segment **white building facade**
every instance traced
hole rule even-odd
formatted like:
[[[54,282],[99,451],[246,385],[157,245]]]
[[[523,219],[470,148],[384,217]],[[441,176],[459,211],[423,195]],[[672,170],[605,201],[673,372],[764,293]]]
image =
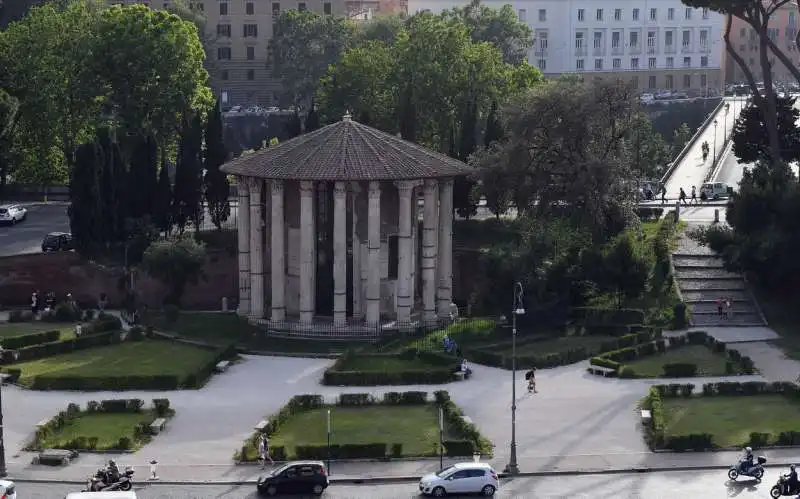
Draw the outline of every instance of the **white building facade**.
[[[723,16],[712,11],[687,7],[678,0],[483,0],[483,4],[496,8],[511,4],[520,18],[530,26],[534,34],[534,44],[528,54],[528,61],[548,76],[570,73],[584,74],[586,78],[620,78],[632,81],[641,92],[672,91],[699,94],[718,91],[723,84],[724,44],[722,40],[725,20]],[[434,12],[468,4],[468,0],[409,0],[409,13],[427,10]]]

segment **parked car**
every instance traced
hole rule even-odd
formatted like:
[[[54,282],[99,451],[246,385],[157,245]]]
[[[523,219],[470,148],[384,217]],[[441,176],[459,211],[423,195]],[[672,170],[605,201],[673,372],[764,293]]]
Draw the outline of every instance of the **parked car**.
[[[17,499],[16,488],[14,482],[7,480],[0,480],[0,498],[7,499]]]
[[[257,484],[258,493],[273,496],[277,494],[308,494],[321,495],[329,485],[329,481],[324,463],[317,461],[295,461],[286,464],[259,478]]]
[[[45,236],[41,246],[42,252],[61,251],[68,251],[74,249],[74,244],[72,236],[70,233],[58,232],[53,232]]]
[[[12,225],[24,220],[27,215],[27,209],[18,205],[2,205],[0,208],[0,223],[12,224]]]
[[[653,200],[660,195],[663,185],[660,181],[639,181],[639,187],[638,192],[640,199],[646,200],[648,201]]]
[[[424,495],[430,495],[436,497],[443,497],[450,494],[480,494],[484,496],[493,496],[500,486],[497,472],[487,463],[464,462],[455,464],[438,472],[429,474],[422,477],[419,484],[419,492]]]
[[[728,198],[733,192],[733,188],[724,183],[718,182],[713,183],[704,183],[700,190],[700,196],[701,200],[716,200]]]

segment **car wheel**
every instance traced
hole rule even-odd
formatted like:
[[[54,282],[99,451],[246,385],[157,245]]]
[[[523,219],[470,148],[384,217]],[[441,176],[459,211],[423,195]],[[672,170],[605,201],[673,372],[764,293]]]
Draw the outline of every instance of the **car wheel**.
[[[490,497],[494,495],[496,490],[494,486],[490,485],[487,485],[482,488],[481,493],[484,496]]]
[[[313,487],[312,492],[315,495],[320,495],[323,493],[324,489],[324,487],[323,486],[319,484],[315,484]]]
[[[435,497],[444,497],[446,496],[446,492],[444,488],[440,486],[436,487],[432,490],[432,495]]]
[[[277,493],[277,489],[275,486],[271,485],[266,488],[266,494],[269,496],[275,496]]]
[[[714,200],[719,200],[720,198],[718,194],[714,194],[713,199]]]

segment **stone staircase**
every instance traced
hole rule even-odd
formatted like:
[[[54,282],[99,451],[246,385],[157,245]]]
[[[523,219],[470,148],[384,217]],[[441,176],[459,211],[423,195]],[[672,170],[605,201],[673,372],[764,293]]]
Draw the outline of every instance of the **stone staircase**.
[[[708,248],[699,245],[685,236],[682,236],[677,250],[672,256],[675,279],[681,292],[683,300],[692,312],[691,325],[699,327],[706,326],[764,326],[766,323],[753,295],[748,289],[744,279],[741,275],[725,270],[721,259]],[[721,298],[731,299],[731,318],[719,318],[716,301]]]

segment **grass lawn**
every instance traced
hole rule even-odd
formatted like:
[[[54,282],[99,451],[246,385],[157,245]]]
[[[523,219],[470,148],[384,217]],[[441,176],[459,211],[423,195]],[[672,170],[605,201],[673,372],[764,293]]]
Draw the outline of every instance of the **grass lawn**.
[[[663,398],[666,432],[666,437],[702,433],[712,434],[714,444],[721,447],[740,447],[749,441],[750,432],[770,433],[773,442],[783,431],[800,431],[800,419],[798,415],[800,408],[800,401],[795,401],[777,394],[751,396],[724,396],[677,398]]]
[[[600,347],[602,343],[615,340],[617,338],[610,336],[595,335],[589,336],[567,336],[556,338],[531,341],[517,341],[517,355],[522,356],[526,356],[543,357],[552,353],[560,353],[575,349],[579,347],[584,347],[589,354],[593,354],[600,353]],[[490,344],[479,347],[484,350],[488,350],[506,356],[510,356],[512,352],[511,342],[507,341],[500,344]]]
[[[96,450],[102,450],[114,448],[121,437],[129,437],[137,449],[143,442],[138,442],[134,437],[134,430],[137,424],[144,422],[150,424],[155,418],[153,411],[143,411],[138,413],[108,413],[104,412],[82,413],[58,431],[48,436],[43,440],[42,448],[64,448],[65,444],[79,437],[91,438],[95,436],[98,440]]]
[[[184,379],[212,361],[217,353],[213,351],[168,341],[149,340],[138,342],[126,342],[121,344],[87,349],[26,362],[17,363],[10,366],[22,370],[20,382],[24,385],[31,381],[33,377],[44,374],[54,374],[78,377],[82,376],[91,377],[130,375],[177,375]]]
[[[434,365],[417,358],[413,359],[402,359],[395,357],[383,356],[355,355],[340,358],[335,370],[342,371],[386,372],[398,372],[415,370],[426,371],[439,366]]]
[[[793,297],[780,297],[760,288],[753,288],[754,293],[771,329],[775,331],[781,338],[769,341],[783,350],[787,356],[796,360],[800,360],[800,299]]]
[[[436,407],[432,405],[421,405],[417,406],[371,406],[358,408],[332,406],[295,415],[279,427],[270,442],[272,446],[284,446],[291,459],[296,445],[325,445],[327,441],[327,432],[326,409],[331,409],[332,444],[362,444],[378,442],[386,442],[390,448],[392,443],[402,443],[404,456],[434,455],[439,441],[438,414]]]
[[[637,375],[643,377],[658,377],[663,376],[663,365],[670,363],[692,363],[698,366],[697,376],[726,376],[726,355],[712,352],[708,347],[701,345],[685,345],[679,347],[668,349],[665,353],[646,356],[625,364],[632,367]]]
[[[74,337],[75,324],[53,323],[37,321],[35,322],[17,322],[13,323],[5,322],[0,322],[0,338],[9,337],[13,337],[47,331],[59,330],[61,333],[61,339],[64,340]]]

